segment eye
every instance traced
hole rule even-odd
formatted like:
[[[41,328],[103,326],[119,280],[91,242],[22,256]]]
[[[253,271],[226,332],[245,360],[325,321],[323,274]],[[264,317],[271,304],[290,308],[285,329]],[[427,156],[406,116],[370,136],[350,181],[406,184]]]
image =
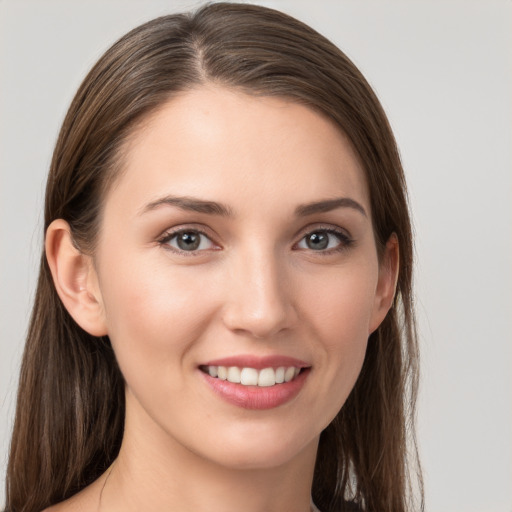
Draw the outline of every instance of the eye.
[[[350,245],[352,241],[345,233],[332,229],[319,229],[306,234],[296,246],[300,249],[307,249],[315,251],[328,252],[342,250]]]
[[[186,229],[184,230],[176,231],[172,233],[167,233],[159,242],[160,244],[169,246],[179,252],[198,252],[204,250],[214,249],[216,246],[206,234],[196,229]]]

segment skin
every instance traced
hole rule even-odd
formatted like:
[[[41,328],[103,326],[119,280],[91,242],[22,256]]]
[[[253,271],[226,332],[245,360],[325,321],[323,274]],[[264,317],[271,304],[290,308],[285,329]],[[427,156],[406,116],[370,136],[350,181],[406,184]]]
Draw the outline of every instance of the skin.
[[[379,263],[374,239],[369,198],[364,172],[348,140],[332,122],[306,107],[279,98],[255,97],[216,86],[206,86],[176,96],[148,119],[129,140],[123,163],[123,172],[106,196],[99,240],[94,259],[78,252],[71,243],[68,224],[57,219],[47,231],[46,250],[58,293],[72,316],[85,329],[95,335],[109,335],[126,382],[127,417],[123,444],[118,459],[102,477],[75,497],[49,510],[155,511],[159,510],[243,512],[309,512],[310,491],[319,435],[341,408],[356,381],[363,362],[369,334],[377,328],[392,304],[398,270],[397,241],[392,236]],[[305,361],[312,367],[300,392],[286,404],[266,410],[248,410],[227,402],[210,389],[197,366],[210,360],[240,354],[291,356]],[[193,197],[221,203],[231,210],[231,216],[189,211],[167,204],[147,208],[165,196]],[[205,234],[198,250],[180,253],[175,239],[161,240],[172,229],[201,229]],[[340,197],[352,199],[365,211],[351,205],[297,217],[297,206]],[[328,236],[329,246],[321,250],[309,246],[312,232]],[[325,233],[326,228],[340,231],[343,237]]]

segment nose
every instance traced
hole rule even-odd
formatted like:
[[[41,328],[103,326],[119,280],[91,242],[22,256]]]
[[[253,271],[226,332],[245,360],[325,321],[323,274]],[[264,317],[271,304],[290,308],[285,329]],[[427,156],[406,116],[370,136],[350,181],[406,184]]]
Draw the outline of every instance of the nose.
[[[235,332],[259,339],[271,338],[288,329],[292,328],[297,319],[297,314],[293,299],[292,286],[285,268],[285,264],[278,261],[272,251],[264,251],[260,248],[250,252],[246,252],[230,265],[228,292],[223,314],[223,320],[226,327]]]

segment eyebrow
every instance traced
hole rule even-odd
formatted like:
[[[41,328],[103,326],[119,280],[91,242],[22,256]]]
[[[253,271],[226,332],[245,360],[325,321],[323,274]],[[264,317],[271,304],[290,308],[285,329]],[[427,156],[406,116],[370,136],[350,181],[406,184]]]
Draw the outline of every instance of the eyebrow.
[[[148,204],[142,209],[141,214],[151,211],[163,205],[175,206],[183,210],[213,215],[217,215],[225,217],[233,217],[233,212],[229,207],[217,202],[204,200],[186,196],[181,197],[175,196],[166,196]]]
[[[318,213],[328,212],[338,208],[350,208],[356,210],[367,218],[367,214],[364,208],[359,202],[347,197],[341,197],[339,198],[328,199],[297,206],[295,212],[296,216],[302,217]]]
[[[234,217],[233,211],[230,207],[217,202],[205,200],[187,196],[166,196],[149,203],[143,207],[140,213],[141,214],[154,210],[165,205],[174,206],[186,211],[192,211],[194,212],[225,217]],[[319,213],[328,212],[338,208],[350,208],[356,210],[367,218],[367,213],[362,205],[353,199],[345,197],[336,198],[318,201],[297,206],[294,213],[298,217],[303,217]]]

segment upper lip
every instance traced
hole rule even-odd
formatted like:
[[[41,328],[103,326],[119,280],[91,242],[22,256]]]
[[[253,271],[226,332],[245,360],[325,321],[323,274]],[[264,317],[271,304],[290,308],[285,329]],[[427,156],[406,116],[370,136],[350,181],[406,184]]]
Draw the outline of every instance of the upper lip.
[[[307,368],[311,366],[311,364],[293,357],[281,355],[258,356],[252,355],[238,355],[212,360],[202,364],[199,366],[220,366],[246,368],[253,368],[258,370],[266,368],[290,367]]]

